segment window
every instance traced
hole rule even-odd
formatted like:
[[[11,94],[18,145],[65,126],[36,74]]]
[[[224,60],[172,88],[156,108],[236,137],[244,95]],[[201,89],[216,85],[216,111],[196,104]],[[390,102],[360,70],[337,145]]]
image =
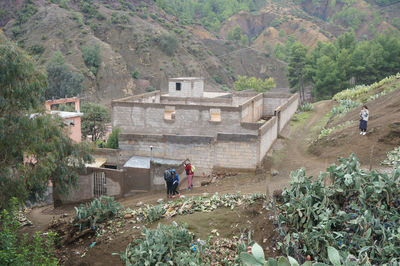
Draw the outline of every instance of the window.
[[[176,91],[181,91],[181,83],[176,83]]]
[[[169,120],[174,120],[175,118],[175,107],[173,106],[166,106],[165,108],[164,115],[164,119]]]
[[[210,121],[219,122],[221,121],[221,114],[220,109],[210,109]]]

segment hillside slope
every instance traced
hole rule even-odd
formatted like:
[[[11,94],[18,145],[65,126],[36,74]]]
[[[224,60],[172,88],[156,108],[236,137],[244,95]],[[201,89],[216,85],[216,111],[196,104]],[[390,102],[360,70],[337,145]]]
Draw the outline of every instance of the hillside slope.
[[[360,108],[356,108],[350,111],[340,118],[330,121],[326,127],[334,127],[349,121],[350,124],[343,128],[337,130],[313,144],[310,149],[312,153],[323,158],[333,158],[341,156],[349,156],[352,152],[356,154],[362,164],[368,165],[370,162],[371,152],[373,157],[372,163],[377,166],[385,157],[387,152],[400,144],[400,79],[386,85],[398,88],[397,89],[368,103],[367,104],[370,114],[370,118],[368,122],[367,136],[363,136],[359,134],[358,126],[359,118]]]

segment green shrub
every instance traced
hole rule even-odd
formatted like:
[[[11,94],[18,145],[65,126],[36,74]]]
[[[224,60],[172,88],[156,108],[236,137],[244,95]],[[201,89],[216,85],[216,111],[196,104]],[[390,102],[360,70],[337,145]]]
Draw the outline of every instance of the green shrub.
[[[101,55],[100,46],[97,44],[93,46],[86,46],[82,47],[82,52],[85,64],[95,75],[97,75],[97,71],[100,66],[101,62]]]
[[[54,249],[54,245],[56,238],[56,234],[52,232],[48,234],[46,240],[42,237],[40,232],[36,232],[33,238],[33,241],[28,242],[28,238],[27,233],[21,237],[18,237],[18,231],[20,224],[17,219],[18,215],[17,211],[19,206],[18,201],[14,198],[11,202],[9,210],[3,209],[0,215],[0,265],[58,265],[58,262],[53,253]]]
[[[103,196],[99,198],[95,198],[92,202],[85,205],[81,204],[79,208],[75,207],[76,214],[74,218],[73,222],[75,226],[79,226],[80,230],[82,230],[89,227],[92,228],[97,224],[105,221],[118,215],[120,210],[122,209],[122,205],[118,202],[114,201],[112,197]]]
[[[314,109],[313,105],[310,103],[306,103],[304,104],[299,106],[298,110],[302,112],[313,111]]]
[[[200,256],[201,254],[201,250],[197,251],[194,247],[194,235],[188,231],[185,225],[179,227],[175,222],[175,225],[167,225],[159,224],[156,230],[150,230],[143,226],[142,234],[145,239],[136,239],[134,243],[129,244],[123,254],[121,254],[121,258],[126,265],[197,265],[201,265],[202,263]]]
[[[135,70],[131,72],[132,78],[137,79],[139,79],[140,73],[138,69],[135,69]]]
[[[332,117],[335,116],[346,113],[351,110],[361,105],[361,102],[357,101],[353,101],[349,99],[350,100],[340,100],[339,105],[337,106],[335,106],[331,109],[330,114]]]
[[[170,56],[174,55],[175,52],[178,46],[178,43],[176,35],[164,33],[160,35],[158,39],[158,43],[162,51],[166,53],[166,54]]]
[[[145,219],[147,223],[151,223],[160,220],[165,213],[166,212],[165,208],[161,205],[156,205],[152,207],[148,207],[148,208],[144,210],[147,215]]]
[[[108,139],[106,146],[106,148],[117,149],[119,148],[118,135],[120,133],[120,129],[118,128],[114,128],[112,132]]]
[[[41,55],[45,50],[45,49],[42,45],[38,44],[34,44],[28,48],[28,49],[31,54],[37,55]]]
[[[106,16],[103,14],[99,12],[98,12],[96,16],[96,19],[99,20],[106,20]]]
[[[152,87],[153,86],[149,86],[146,88],[146,92],[151,92],[156,91],[156,88]]]
[[[214,73],[213,78],[215,81],[216,82],[219,84],[223,83],[222,82],[222,80],[220,76],[216,74],[215,75]]]
[[[393,169],[392,173],[387,174],[376,171],[363,171],[354,153],[348,158],[339,158],[340,165],[333,164],[316,179],[306,176],[304,168],[290,174],[290,188],[284,189],[279,207],[278,223],[287,231],[282,233],[285,237],[283,242],[277,242],[283,253],[293,257],[296,250],[302,258],[309,255],[316,260],[328,263],[331,258],[329,246],[356,257],[360,255],[363,257],[368,256],[374,265],[381,265],[385,264],[394,265],[400,256],[400,238],[398,230],[398,224],[400,220],[400,186],[399,182],[400,168]],[[329,185],[325,183],[324,179],[330,179]]]

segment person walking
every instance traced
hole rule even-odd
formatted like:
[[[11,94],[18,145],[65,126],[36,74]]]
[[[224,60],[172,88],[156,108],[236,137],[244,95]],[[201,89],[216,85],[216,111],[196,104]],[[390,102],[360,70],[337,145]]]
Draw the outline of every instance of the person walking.
[[[171,172],[173,177],[172,192],[172,198],[175,198],[175,195],[179,196],[178,197],[179,199],[180,195],[177,189],[179,185],[179,178],[178,174],[177,174],[175,169],[172,169]]]
[[[187,190],[190,191],[193,186],[193,176],[194,174],[191,163],[189,159],[187,159],[184,164],[187,177],[188,183],[188,185]]]
[[[365,105],[364,104],[360,113],[360,122],[359,127],[360,131],[360,135],[366,135],[367,125],[369,118],[369,111],[367,106]]]
[[[171,170],[169,167],[168,169],[164,171],[164,179],[166,183],[167,189],[167,198],[171,197],[172,195],[173,179],[172,175]]]

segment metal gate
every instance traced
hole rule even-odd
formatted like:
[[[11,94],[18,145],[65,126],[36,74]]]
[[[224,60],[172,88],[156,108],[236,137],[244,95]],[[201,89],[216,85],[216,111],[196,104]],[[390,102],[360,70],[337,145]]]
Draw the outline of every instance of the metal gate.
[[[94,197],[96,197],[96,198],[107,194],[106,179],[105,172],[94,172],[93,175],[94,183],[93,181],[94,188],[93,186],[94,192]]]

